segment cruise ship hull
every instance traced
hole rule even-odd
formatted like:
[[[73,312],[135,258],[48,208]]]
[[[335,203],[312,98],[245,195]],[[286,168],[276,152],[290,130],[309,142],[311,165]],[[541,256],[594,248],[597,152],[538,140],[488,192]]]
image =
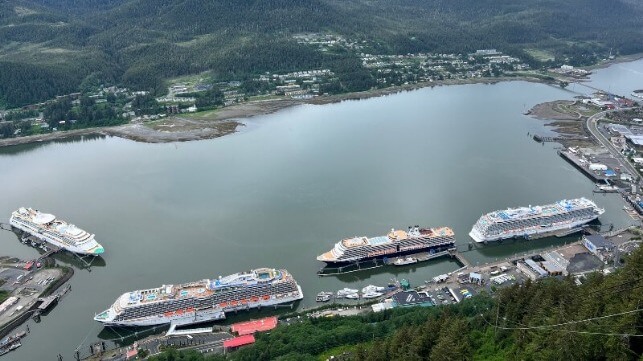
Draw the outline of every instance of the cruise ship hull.
[[[368,237],[360,236],[344,239],[336,243],[331,250],[317,257],[317,260],[333,266],[340,266],[380,259],[402,256],[423,252],[438,253],[453,248],[455,244],[455,235],[449,227],[427,228],[416,227],[409,227],[408,231],[391,229],[391,232],[384,236]]]
[[[586,224],[598,218],[598,214],[594,217],[567,223],[559,224],[557,225],[553,224],[547,227],[535,227],[525,230],[515,230],[504,232],[498,235],[488,236],[483,235],[475,229],[472,229],[469,235],[475,242],[480,243],[494,242],[496,241],[513,238],[528,238],[540,234],[573,229]]]
[[[96,256],[104,253],[104,249],[98,243],[94,242],[95,244],[90,247],[82,248],[63,243],[52,236],[44,234],[37,229],[21,223],[21,222],[13,217],[10,218],[10,225],[13,227],[55,247],[64,249],[71,252],[82,255],[89,255]]]
[[[430,252],[437,253],[455,247],[455,240],[451,243],[447,243],[440,245],[428,245],[424,247],[418,247],[403,251],[392,250],[389,252],[377,256],[367,257],[355,257],[347,259],[331,260],[318,260],[325,262],[329,266],[343,266],[357,263],[358,262],[365,262],[380,259],[398,257],[425,252]]]
[[[157,326],[166,324],[185,325],[221,320],[226,318],[226,313],[256,309],[295,302],[303,299],[303,294],[299,287],[299,296],[295,297],[273,299],[260,302],[249,302],[248,304],[225,308],[215,307],[204,310],[199,310],[177,314],[170,316],[160,315],[139,319],[134,319],[118,321],[104,321],[95,319],[100,322],[105,326],[116,327],[136,327]]]
[[[228,276],[174,285],[169,285],[148,289],[131,291],[123,294],[107,309],[95,315],[94,320],[108,326],[131,327],[162,325],[166,324],[183,325],[224,319],[228,313],[292,303],[303,298],[302,288],[286,270],[262,268],[246,272],[236,273]]]

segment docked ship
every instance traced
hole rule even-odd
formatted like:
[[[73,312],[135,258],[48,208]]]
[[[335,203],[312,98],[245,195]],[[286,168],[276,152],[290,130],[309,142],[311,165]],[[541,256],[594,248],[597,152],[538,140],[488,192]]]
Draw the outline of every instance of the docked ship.
[[[228,276],[175,285],[163,285],[157,288],[133,291],[124,293],[114,302],[110,308],[96,315],[93,319],[107,326],[149,326],[165,324],[182,325],[224,319],[227,313],[294,302],[303,298],[301,287],[287,271],[265,268],[261,268],[245,272],[237,273]]]
[[[392,229],[388,235],[369,238],[364,236],[349,238],[337,242],[331,250],[317,257],[318,260],[332,265],[354,263],[371,259],[397,256],[426,251],[434,253],[447,250],[454,247],[455,241],[454,231],[447,227],[433,228],[429,229],[417,226],[413,227],[409,227],[407,231]]]
[[[12,213],[10,220],[10,225],[44,242],[71,252],[83,255],[91,255],[95,256],[104,253],[104,249],[95,239],[95,235],[57,218],[53,214],[43,213],[33,209],[22,207]]]
[[[553,234],[560,232],[574,230],[585,224],[594,220],[604,213],[604,209],[599,208],[595,203],[585,198],[562,200],[555,203],[541,206],[513,208],[491,212],[484,215],[476,222],[469,234],[475,241],[481,243],[511,238],[518,238],[523,237],[528,239],[543,234]]]

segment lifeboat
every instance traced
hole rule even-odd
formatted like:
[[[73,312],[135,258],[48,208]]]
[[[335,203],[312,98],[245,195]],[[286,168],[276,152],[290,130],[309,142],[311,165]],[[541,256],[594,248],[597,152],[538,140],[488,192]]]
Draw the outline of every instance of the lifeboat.
[[[164,315],[164,316],[169,317],[171,317],[174,313],[171,311],[167,311],[169,312],[165,312]]]
[[[227,306],[228,304],[227,302],[223,302],[218,305],[223,308]]]
[[[270,298],[270,296],[269,295],[265,295],[261,298],[263,298],[263,300],[269,300]]]
[[[190,307],[186,309],[186,312],[193,312],[195,311],[194,307]]]
[[[252,302],[256,302],[259,301],[259,297],[253,296],[251,299]]]
[[[175,313],[177,315],[181,315],[185,312],[184,311],[183,309],[178,309],[180,310],[176,310]]]
[[[239,302],[241,302],[241,304],[247,304],[248,302],[248,300],[247,299],[243,299]]]
[[[230,301],[229,305],[230,304],[232,306],[233,306],[237,305],[237,301]]]

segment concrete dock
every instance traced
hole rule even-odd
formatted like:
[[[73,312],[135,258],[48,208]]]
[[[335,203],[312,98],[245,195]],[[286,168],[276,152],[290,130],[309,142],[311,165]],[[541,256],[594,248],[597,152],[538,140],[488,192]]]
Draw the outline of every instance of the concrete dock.
[[[599,181],[603,182],[609,178],[603,175],[597,174],[589,170],[585,165],[586,162],[582,161],[580,157],[573,153],[567,150],[559,150],[558,153],[562,158],[566,160],[571,164],[594,182],[599,182]]]

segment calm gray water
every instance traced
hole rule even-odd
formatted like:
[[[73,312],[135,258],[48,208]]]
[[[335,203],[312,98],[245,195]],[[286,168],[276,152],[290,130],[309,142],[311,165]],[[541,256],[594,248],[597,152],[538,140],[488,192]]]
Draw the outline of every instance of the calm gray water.
[[[95,233],[106,249],[103,263],[90,272],[78,270],[72,281],[72,292],[39,324],[30,323],[31,333],[19,350],[4,357],[8,360],[55,360],[58,353],[70,360],[77,345],[97,340],[102,328],[92,320],[93,315],[109,306],[120,293],[130,290],[224,275],[261,266],[288,268],[302,285],[306,298],[299,307],[311,307],[317,291],[386,283],[393,277],[408,278],[413,285],[459,267],[454,262],[443,260],[405,269],[388,269],[340,277],[317,278],[317,255],[331,248],[339,238],[356,235],[380,236],[392,227],[448,225],[455,230],[459,245],[469,244],[468,231],[482,213],[510,206],[533,205],[579,196],[589,197],[608,210],[600,221],[620,226],[631,223],[618,196],[592,195],[593,184],[556,154],[554,144],[540,145],[526,133],[547,134],[542,122],[522,115],[523,111],[542,101],[571,98],[574,93],[540,84],[512,82],[493,85],[464,85],[421,90],[367,100],[320,106],[302,106],[251,120],[242,132],[215,140],[173,144],[144,144],[116,138],[98,138],[0,149],[0,182],[3,192],[0,202],[0,213],[4,218],[21,205],[48,211]],[[465,255],[475,263],[566,241],[554,239],[475,249]],[[0,232],[1,253],[30,259],[37,251],[21,244],[11,232]],[[625,64],[596,72],[618,72]]]

